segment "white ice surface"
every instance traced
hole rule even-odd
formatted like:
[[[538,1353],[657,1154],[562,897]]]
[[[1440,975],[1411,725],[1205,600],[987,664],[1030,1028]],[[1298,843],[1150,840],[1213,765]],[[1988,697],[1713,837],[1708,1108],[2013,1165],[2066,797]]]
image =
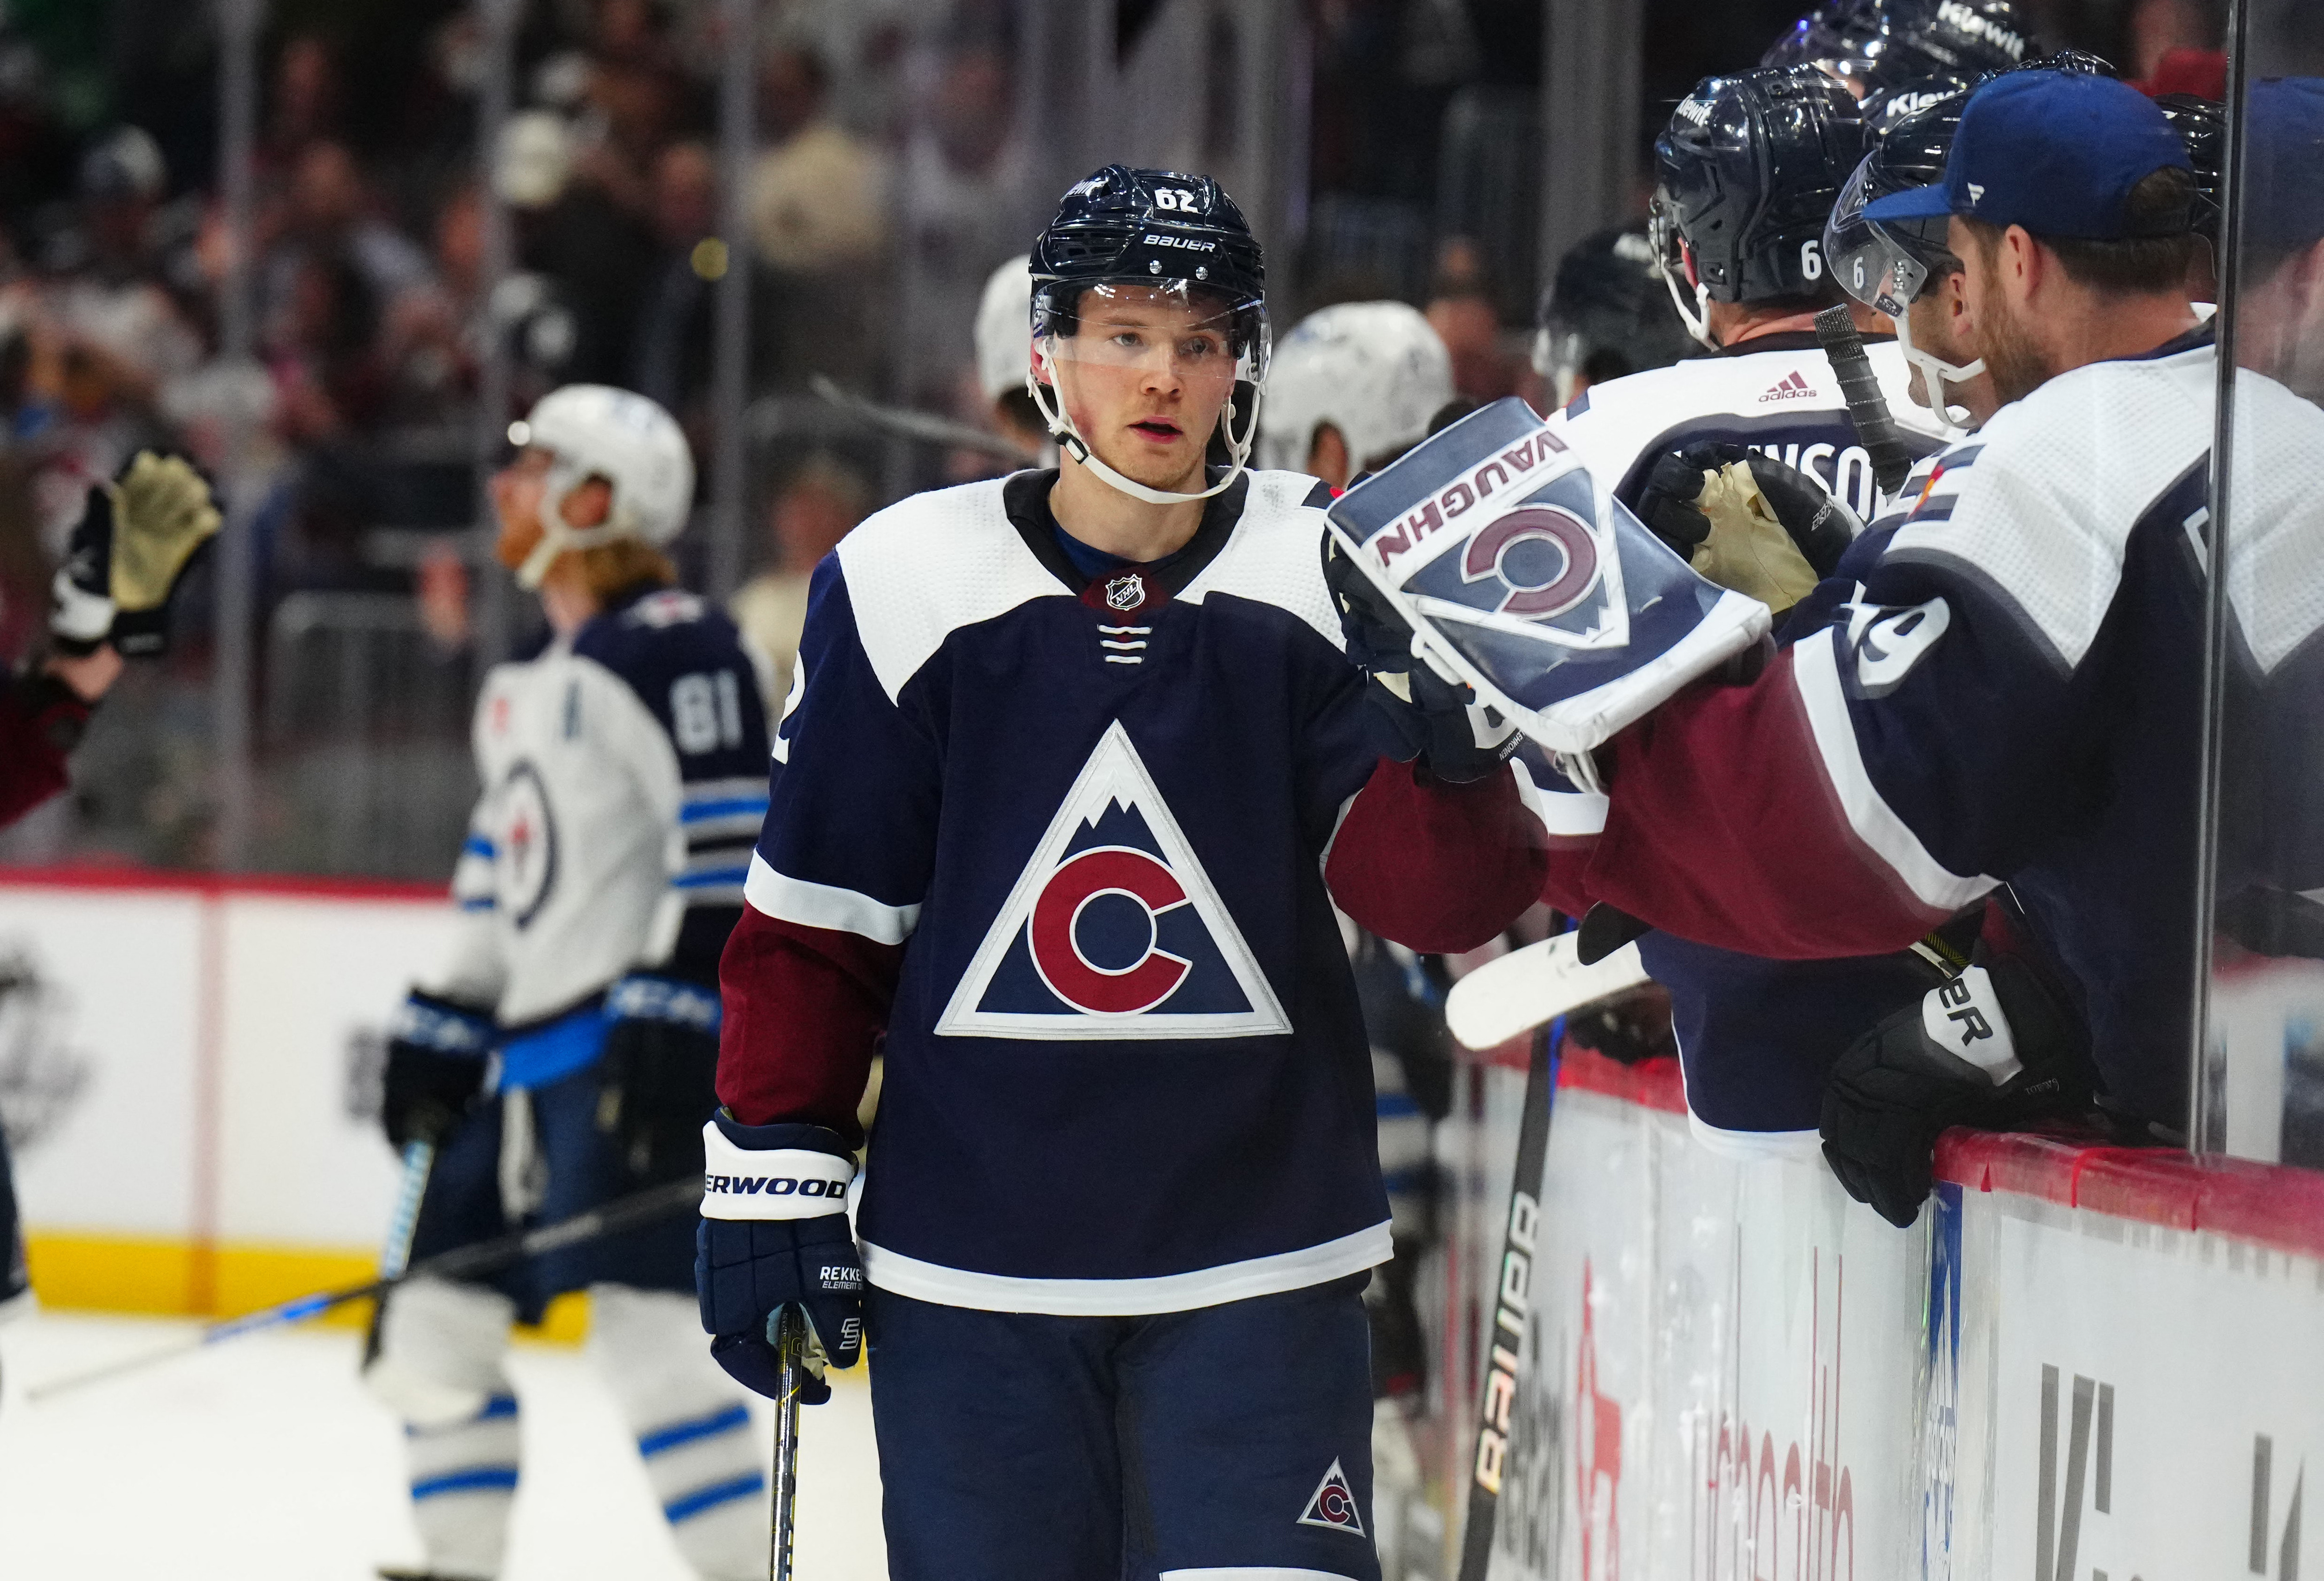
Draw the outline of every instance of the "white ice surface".
[[[32,1405],[22,1398],[26,1385],[184,1339],[195,1327],[181,1321],[38,1313],[0,1329],[0,1578],[28,1581],[369,1581],[379,1563],[413,1564],[421,1557],[406,1501],[398,1424],[356,1383],[359,1337],[344,1328],[278,1331],[235,1341],[142,1374]],[[590,1362],[576,1348],[521,1345],[509,1364],[522,1406],[524,1459],[505,1581],[687,1581],[629,1439]],[[872,1581],[886,1575],[867,1384],[861,1370],[837,1379],[835,1400],[802,1413],[797,1573],[806,1581]],[[761,1444],[770,1442],[770,1413],[756,1411]]]

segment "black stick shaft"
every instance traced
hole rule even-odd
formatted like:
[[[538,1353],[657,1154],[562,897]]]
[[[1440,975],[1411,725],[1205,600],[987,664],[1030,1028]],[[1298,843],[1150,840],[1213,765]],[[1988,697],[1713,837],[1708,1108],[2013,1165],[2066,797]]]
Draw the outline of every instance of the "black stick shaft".
[[[770,1581],[793,1581],[799,1392],[804,1381],[806,1340],[804,1315],[797,1307],[786,1305],[775,1316],[775,1337],[778,1363],[778,1400],[773,1450],[772,1502],[770,1566]]]
[[[703,1186],[698,1176],[647,1189],[551,1224],[455,1248],[410,1266],[399,1275],[312,1294],[207,1327],[198,1337],[185,1344],[112,1363],[28,1389],[25,1398],[36,1402],[139,1371],[259,1330],[295,1324],[354,1301],[383,1295],[401,1282],[419,1277],[466,1278],[493,1272],[563,1247],[627,1231],[698,1204]]]
[[[1486,1348],[1488,1360],[1480,1395],[1474,1451],[1468,1468],[1468,1502],[1457,1581],[1486,1581],[1494,1542],[1498,1509],[1505,1475],[1509,1472],[1513,1421],[1522,1370],[1539,1365],[1526,1339],[1526,1310],[1511,1306],[1508,1291],[1531,1291],[1530,1264],[1537,1249],[1544,1161],[1554,1089],[1552,1073],[1553,1039],[1563,1031],[1563,1018],[1535,1033],[1526,1080],[1502,1258],[1494,1267],[1495,1313]],[[1527,1264],[1514,1279],[1512,1263]]]
[[[1892,495],[1901,487],[1911,470],[1913,461],[1899,435],[1865,350],[1861,337],[1845,306],[1833,306],[1816,314],[1815,332],[1839,381],[1853,425],[1870,458],[1876,481],[1883,495]]]

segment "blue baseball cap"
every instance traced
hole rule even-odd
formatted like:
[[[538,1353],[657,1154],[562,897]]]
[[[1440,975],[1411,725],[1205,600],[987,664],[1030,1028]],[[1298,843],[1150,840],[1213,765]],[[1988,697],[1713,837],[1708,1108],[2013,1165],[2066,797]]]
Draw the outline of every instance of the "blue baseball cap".
[[[2245,238],[2261,248],[2276,251],[2301,250],[2324,238],[2324,78],[2293,77],[2253,81],[2247,91],[2246,146],[2249,163],[2244,188],[2250,199],[2242,220]]]
[[[2118,79],[2087,73],[2038,69],[2006,73],[1978,87],[1964,106],[1941,183],[1899,192],[1867,206],[1864,217],[1877,221],[1937,218],[1959,214],[2001,228],[2018,224],[2037,235],[2092,240],[2122,240],[2136,234],[2124,213],[2126,199],[2138,183],[2162,168],[2192,169],[2186,145],[2151,99]]]

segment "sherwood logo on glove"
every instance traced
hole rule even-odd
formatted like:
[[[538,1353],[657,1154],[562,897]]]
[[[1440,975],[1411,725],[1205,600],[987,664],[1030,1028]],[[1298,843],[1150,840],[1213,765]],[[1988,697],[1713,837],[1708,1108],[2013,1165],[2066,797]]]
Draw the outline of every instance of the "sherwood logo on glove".
[[[739,1176],[712,1175],[706,1177],[705,1194],[724,1192],[744,1195],[764,1194],[771,1198],[794,1194],[804,1197],[844,1197],[847,1182],[842,1181],[776,1176]]]
[[[731,1141],[714,1120],[704,1126],[705,1177],[701,1212],[705,1218],[733,1220],[803,1218],[841,1212],[854,1168],[852,1158],[811,1149],[789,1147],[753,1150]]]

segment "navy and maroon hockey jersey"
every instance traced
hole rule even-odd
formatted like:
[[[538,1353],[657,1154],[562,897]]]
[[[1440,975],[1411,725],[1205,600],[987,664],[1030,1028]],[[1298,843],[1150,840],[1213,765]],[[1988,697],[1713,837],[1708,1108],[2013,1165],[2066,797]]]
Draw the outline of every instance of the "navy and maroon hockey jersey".
[[[2217,360],[2206,329],[2141,357],[2094,363],[2053,379],[1941,455],[1931,484],[1854,585],[1748,686],[1706,686],[1676,699],[1600,753],[1611,795],[1600,832],[1558,853],[1552,887],[1572,903],[1603,899],[1687,939],[1796,960],[1894,950],[2006,879],[2079,990],[2111,1101],[2145,1121],[2177,1126],[2187,1108],[2209,488]],[[2248,372],[2238,377],[2237,444],[2264,464],[2237,470],[2236,519],[2246,523],[2229,586],[2236,695],[2256,697],[2259,712],[2314,713],[2312,676],[2324,613],[2309,594],[2324,547],[2314,477],[2324,452],[2324,416]],[[2290,840],[2225,850],[2221,888],[2298,893],[2319,879],[2310,851]],[[2256,778],[2313,783],[2313,754]],[[2261,792],[2230,784],[2229,801]]]
[[[1300,1287],[1365,1269],[1389,1255],[1367,1043],[1333,901],[1375,931],[1428,951],[1473,947],[1537,893],[1544,869],[1510,776],[1465,788],[1425,784],[1367,745],[1361,690],[1321,575],[1314,480],[1263,471],[1213,499],[1193,541],[1165,562],[1083,575],[1064,549],[1046,502],[1055,473],[1026,473],[912,498],[866,520],[816,572],[795,688],[775,740],[770,809],[727,962],[720,1097],[743,1122],[815,1121],[850,1135],[875,1034],[885,1028],[885,1078],[859,1216],[867,1276],[878,1286],[949,1305],[1072,1314],[1165,1312]]]

